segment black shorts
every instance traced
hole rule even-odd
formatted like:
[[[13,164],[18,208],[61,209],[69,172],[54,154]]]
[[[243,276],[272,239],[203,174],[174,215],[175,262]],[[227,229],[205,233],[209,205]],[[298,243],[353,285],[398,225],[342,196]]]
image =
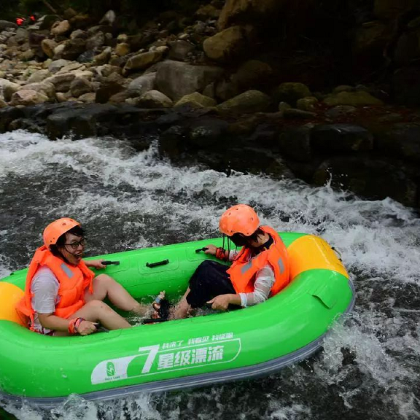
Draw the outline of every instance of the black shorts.
[[[206,302],[219,295],[228,294],[235,294],[236,292],[226,271],[227,271],[229,267],[214,261],[205,260],[199,265],[189,281],[190,292],[186,298],[188,303],[192,308],[196,308],[204,306]]]

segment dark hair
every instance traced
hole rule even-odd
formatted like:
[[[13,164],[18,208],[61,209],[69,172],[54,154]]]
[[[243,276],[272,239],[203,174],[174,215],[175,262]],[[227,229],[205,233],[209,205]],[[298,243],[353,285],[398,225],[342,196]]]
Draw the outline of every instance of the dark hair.
[[[66,234],[69,233],[74,235],[80,237],[84,238],[85,234],[85,231],[80,226],[76,226],[71,229],[65,233],[60,236],[57,241],[55,245],[50,245],[50,249],[54,256],[60,256],[60,253],[58,249],[59,248],[64,246],[66,241]]]
[[[245,246],[250,241],[254,241],[255,243],[258,239],[258,236],[264,234],[264,233],[261,228],[257,228],[257,229],[252,235],[246,236],[240,233],[236,233],[229,237],[236,246]]]

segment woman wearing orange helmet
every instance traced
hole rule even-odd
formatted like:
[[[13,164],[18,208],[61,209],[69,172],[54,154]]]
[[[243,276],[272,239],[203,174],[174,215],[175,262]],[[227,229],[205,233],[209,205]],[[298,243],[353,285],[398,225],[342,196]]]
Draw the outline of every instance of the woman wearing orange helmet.
[[[186,317],[191,309],[210,304],[213,309],[226,311],[231,304],[240,307],[251,306],[263,302],[269,297],[275,295],[289,283],[289,265],[286,247],[275,230],[267,226],[261,226],[257,213],[249,206],[240,204],[227,209],[221,217],[219,223],[220,231],[225,235],[238,247],[243,247],[240,251],[228,251],[209,244],[205,250],[206,254],[213,255],[222,260],[232,262],[230,267],[214,261],[204,261],[197,269],[191,278],[187,292],[175,309],[172,317],[176,319]]]
[[[138,302],[134,300],[124,288],[109,276],[104,274],[96,276],[88,267],[99,269],[105,268],[101,260],[82,261],[85,245],[84,232],[79,223],[71,218],[62,218],[53,222],[46,227],[43,234],[44,245],[37,249],[29,267],[24,296],[17,306],[17,310],[27,321],[30,329],[41,334],[56,335],[63,335],[74,334],[87,335],[96,331],[98,322],[108,329],[130,328],[130,324],[106,304],[102,301],[107,298],[116,306],[123,310],[144,314],[145,310]]]

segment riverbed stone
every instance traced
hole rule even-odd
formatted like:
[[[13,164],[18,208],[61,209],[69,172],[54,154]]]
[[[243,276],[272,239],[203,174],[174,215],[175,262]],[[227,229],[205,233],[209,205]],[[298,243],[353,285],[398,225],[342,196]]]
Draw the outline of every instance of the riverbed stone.
[[[24,86],[24,89],[34,90],[41,93],[45,94],[49,99],[49,100],[53,101],[55,97],[56,91],[54,84],[50,83],[52,82],[43,81],[38,83],[31,83]]]
[[[65,92],[69,91],[71,83],[75,77],[75,74],[71,73],[66,73],[62,74],[58,74],[44,80],[44,82],[49,82],[53,84],[54,85],[57,92]]]
[[[44,52],[47,57],[52,58],[54,57],[54,50],[57,46],[57,44],[54,40],[50,39],[44,39],[41,43],[41,47],[43,52]]]
[[[21,105],[25,106],[29,106],[41,103],[47,102],[48,98],[44,93],[38,92],[34,90],[27,89],[25,90],[20,90],[14,93],[11,98],[10,105],[15,106]]]
[[[156,76],[156,88],[174,101],[177,101],[186,95],[196,92],[201,92],[207,85],[220,77],[223,73],[223,68],[212,66],[194,66],[189,64],[171,60],[167,60],[159,64]]]
[[[55,36],[65,35],[67,33],[71,30],[71,26],[68,20],[64,20],[62,21],[57,21],[52,25],[51,30],[51,34]]]
[[[126,74],[133,71],[138,70],[143,70],[158,62],[162,59],[162,53],[157,51],[150,51],[152,52],[147,52],[135,55],[129,58],[124,68],[124,73]]]
[[[271,101],[269,96],[260,91],[254,90],[250,90],[243,93],[218,105],[216,108],[222,114],[240,114],[247,113],[262,112],[266,110],[269,106]]]
[[[71,63],[69,60],[59,59],[51,62],[51,63],[48,67],[49,72],[54,74],[55,73],[65,66]]]
[[[235,84],[242,89],[248,89],[257,87],[266,83],[267,79],[269,79],[273,72],[272,67],[268,64],[259,60],[248,60],[240,66],[236,72],[231,77],[231,81]]]
[[[87,80],[83,78],[79,77],[75,77],[71,83],[70,86],[70,91],[73,97],[77,98],[86,93],[88,93],[92,91],[92,87],[91,83]]]
[[[48,69],[40,69],[42,70],[38,70],[31,74],[27,80],[28,83],[37,83],[41,82],[48,77],[52,76]]]
[[[173,106],[173,101],[168,97],[161,92],[154,90],[150,90],[144,94],[136,101],[135,105],[140,108],[169,108]]]
[[[280,134],[278,143],[281,154],[298,162],[312,162],[313,156],[311,145],[311,132],[312,126],[308,126],[305,126],[288,129]]]
[[[169,42],[169,59],[173,60],[186,61],[186,60],[191,53],[196,49],[195,45],[189,42],[181,40],[177,40],[175,41]]]
[[[11,100],[12,95],[16,92],[21,89],[21,86],[18,84],[5,79],[0,79],[0,93],[2,93],[4,98],[7,102]]]

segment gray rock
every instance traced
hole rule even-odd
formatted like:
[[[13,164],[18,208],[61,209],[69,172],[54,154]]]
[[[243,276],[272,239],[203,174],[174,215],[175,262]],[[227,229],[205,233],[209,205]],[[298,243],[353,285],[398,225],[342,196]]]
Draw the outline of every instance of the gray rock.
[[[173,106],[172,100],[162,93],[156,90],[152,90],[147,92],[140,98],[136,101],[136,106],[142,108],[169,108]]]
[[[223,69],[218,67],[202,66],[193,66],[185,63],[168,60],[161,63],[157,71],[156,80],[156,85],[157,89],[175,101],[177,101],[187,94],[189,94],[202,91],[207,85],[220,77],[223,73]]]
[[[77,98],[84,94],[88,93],[92,91],[92,87],[91,83],[87,80],[83,78],[76,77],[71,83],[70,86],[70,91],[73,97]]]
[[[143,75],[131,81],[129,85],[128,86],[128,91],[135,93],[137,96],[141,96],[148,91],[153,90],[155,86],[156,77],[156,73],[149,73],[145,75]]]
[[[62,68],[67,65],[70,64],[70,61],[62,59],[60,59],[52,62],[48,67],[49,72],[53,74],[57,72]]]

